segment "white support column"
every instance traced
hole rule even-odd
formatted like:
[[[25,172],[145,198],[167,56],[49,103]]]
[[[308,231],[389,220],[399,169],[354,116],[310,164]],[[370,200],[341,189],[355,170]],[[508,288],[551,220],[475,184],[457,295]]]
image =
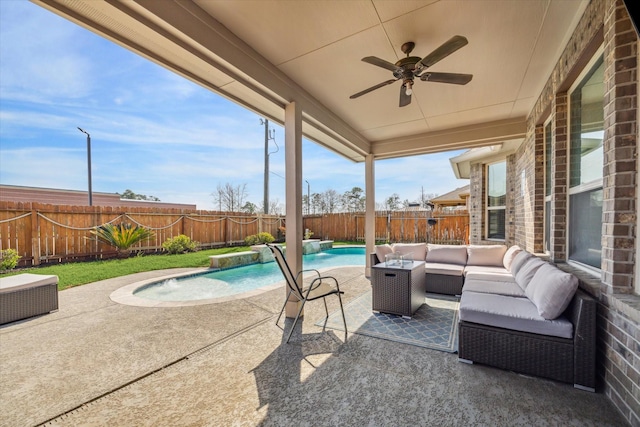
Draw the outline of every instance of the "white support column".
[[[302,241],[303,237],[302,204],[302,114],[300,106],[294,102],[290,102],[285,109],[285,151],[286,229],[286,259],[294,275],[302,269]],[[292,297],[286,307],[285,311],[286,317],[294,318],[299,310],[298,300]]]
[[[371,275],[371,268],[369,254],[374,252],[375,242],[375,171],[374,154],[368,154],[365,159],[365,195],[366,199],[365,216],[365,232],[366,260],[365,275],[370,278]]]

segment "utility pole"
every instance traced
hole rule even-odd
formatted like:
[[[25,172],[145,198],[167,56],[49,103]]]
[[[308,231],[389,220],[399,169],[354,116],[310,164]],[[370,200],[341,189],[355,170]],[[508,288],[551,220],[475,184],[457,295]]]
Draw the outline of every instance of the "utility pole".
[[[261,124],[265,125],[264,140],[264,193],[263,206],[264,214],[269,214],[269,155],[272,153],[269,153],[269,140],[275,140],[275,129],[271,133],[269,130],[269,121],[266,119],[260,119]]]

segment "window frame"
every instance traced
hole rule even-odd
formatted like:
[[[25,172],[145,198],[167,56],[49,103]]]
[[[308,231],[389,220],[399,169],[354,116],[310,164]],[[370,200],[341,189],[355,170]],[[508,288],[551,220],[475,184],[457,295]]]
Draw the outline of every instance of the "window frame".
[[[486,241],[493,241],[502,242],[506,241],[506,209],[507,183],[506,169],[507,165],[506,159],[503,159],[485,164],[485,187],[486,191],[485,198],[485,223],[484,236]],[[497,206],[490,206],[488,201],[490,184],[489,179],[489,170],[490,166],[496,165],[504,162],[505,168],[505,204]],[[505,217],[505,222],[503,232],[504,238],[489,237],[489,211],[498,211],[500,210],[504,211]]]
[[[551,116],[543,124],[544,153],[543,157],[544,167],[544,192],[543,215],[543,243],[544,251],[548,256],[551,252],[551,232],[552,224],[550,214],[551,216],[551,206],[553,187],[552,177],[553,171],[553,121]],[[548,142],[550,147],[547,154],[547,144]]]
[[[572,136],[571,129],[572,107],[571,96],[581,85],[586,77],[594,68],[599,61],[604,61],[604,46],[599,48],[580,73],[567,92],[568,101],[567,116],[568,141],[566,149],[567,151],[567,182],[566,201],[567,205],[566,216],[566,236],[565,240],[566,250],[566,263],[596,277],[600,277],[602,271],[601,267],[595,267],[576,260],[570,259],[571,239],[571,196],[578,194],[590,192],[599,189],[603,189],[603,177],[599,178],[586,183],[581,183],[571,188],[571,166],[572,164],[571,147]]]

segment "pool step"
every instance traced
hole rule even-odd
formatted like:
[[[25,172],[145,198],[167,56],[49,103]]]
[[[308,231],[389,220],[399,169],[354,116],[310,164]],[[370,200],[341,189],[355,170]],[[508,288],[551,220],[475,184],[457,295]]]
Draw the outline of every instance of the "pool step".
[[[210,268],[225,269],[250,264],[271,262],[274,260],[270,250],[266,245],[255,245],[251,247],[251,251],[240,252],[210,256]],[[307,254],[316,253],[333,247],[333,240],[308,239],[310,240],[303,240],[303,254]]]

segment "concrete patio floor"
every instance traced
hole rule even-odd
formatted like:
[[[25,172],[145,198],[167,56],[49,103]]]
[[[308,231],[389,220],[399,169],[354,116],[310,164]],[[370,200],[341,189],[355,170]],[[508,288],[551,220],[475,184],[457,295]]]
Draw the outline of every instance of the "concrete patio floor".
[[[322,303],[309,303],[301,333],[296,330],[289,345],[284,344],[283,321],[277,327],[274,323],[284,297],[284,288],[224,303],[184,307],[155,308],[121,305],[108,299],[112,291],[137,281],[185,270],[142,273],[60,291],[60,311],[0,327],[0,426],[29,426],[43,424],[56,426],[410,426],[526,426],[539,425],[585,426],[628,425],[604,395],[576,390],[572,386],[483,366],[459,363],[455,355],[349,333],[346,345],[342,331],[323,331],[313,324],[325,315]],[[371,287],[361,268],[347,267],[329,272],[340,280],[347,303]],[[330,310],[337,309],[337,298],[330,298]]]

